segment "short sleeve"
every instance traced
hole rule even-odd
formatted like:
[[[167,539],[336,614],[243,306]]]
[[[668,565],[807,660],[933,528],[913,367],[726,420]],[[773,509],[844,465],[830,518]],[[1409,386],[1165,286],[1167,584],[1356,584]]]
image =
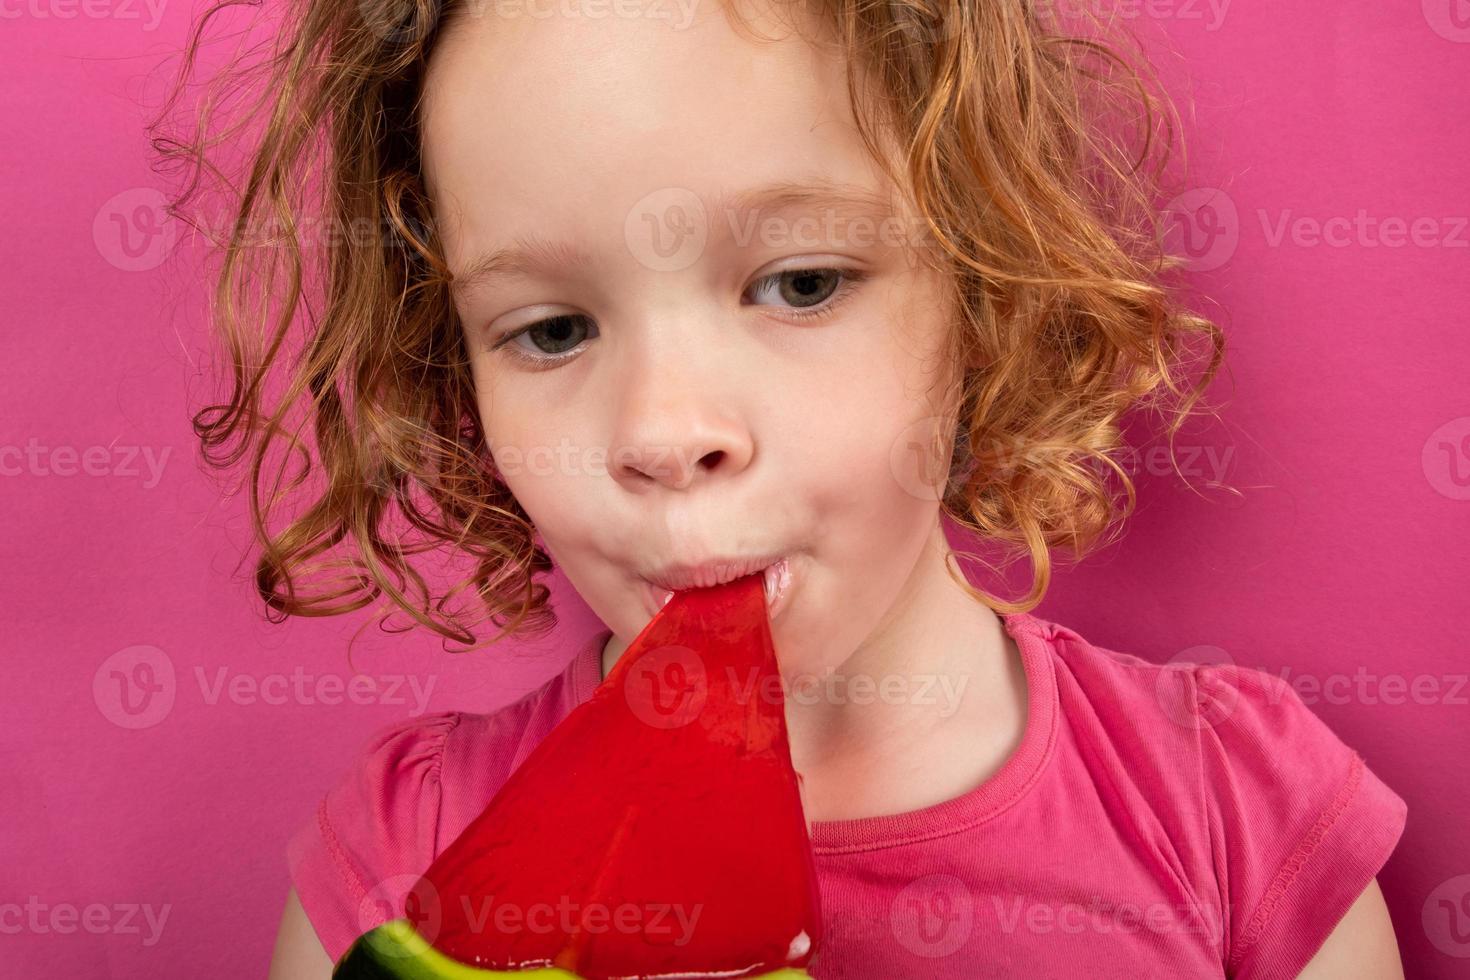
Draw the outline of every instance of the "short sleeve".
[[[290,877],[306,913],[334,964],[358,936],[384,922],[404,915],[404,897],[437,853],[442,798],[440,773],[447,740],[460,719],[459,711],[431,713],[395,722],[373,733],[347,770],[321,799],[313,815],[291,837],[286,848]]]
[[[1226,976],[1240,980],[1292,980],[1317,952],[1353,902],[1371,882],[1394,849],[1405,824],[1407,805],[1303,701],[1285,680],[1255,668],[1212,664],[1195,666],[1197,718],[1202,738],[1203,790],[1217,878],[1226,907],[1223,932]]]

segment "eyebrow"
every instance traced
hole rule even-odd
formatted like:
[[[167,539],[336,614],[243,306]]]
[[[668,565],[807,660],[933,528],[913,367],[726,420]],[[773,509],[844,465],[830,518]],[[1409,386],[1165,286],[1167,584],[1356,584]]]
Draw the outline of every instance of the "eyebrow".
[[[742,218],[751,212],[778,212],[802,209],[831,211],[846,217],[887,217],[892,213],[892,198],[864,186],[830,180],[826,178],[813,178],[803,181],[779,181],[732,193],[724,192],[717,195],[710,214],[730,213]],[[461,297],[496,281],[551,270],[563,272],[587,269],[596,264],[592,256],[576,244],[555,241],[535,233],[518,235],[510,245],[480,253],[471,260],[462,272],[451,274],[451,292]],[[728,222],[711,221],[712,229],[728,229]]]

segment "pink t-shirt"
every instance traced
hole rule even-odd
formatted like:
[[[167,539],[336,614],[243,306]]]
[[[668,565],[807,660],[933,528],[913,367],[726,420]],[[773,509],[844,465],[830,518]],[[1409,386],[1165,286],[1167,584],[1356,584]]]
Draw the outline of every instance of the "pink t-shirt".
[[[1062,978],[1221,977],[1280,980],[1294,978],[1392,853],[1405,823],[1407,805],[1303,703],[1289,684],[1261,670],[1210,664],[1158,664],[1093,645],[1066,627],[1027,613],[1002,617],[1023,656],[1029,708],[1022,744],[991,779],[961,796],[914,812],[811,824],[825,933],[812,973],[819,978]],[[605,629],[585,643],[563,673],[513,704],[489,714],[448,711],[404,720],[382,728],[287,846],[290,874],[304,908],[334,962],[360,933],[403,913],[403,898],[418,876],[482,809],[538,742],[600,683]]]

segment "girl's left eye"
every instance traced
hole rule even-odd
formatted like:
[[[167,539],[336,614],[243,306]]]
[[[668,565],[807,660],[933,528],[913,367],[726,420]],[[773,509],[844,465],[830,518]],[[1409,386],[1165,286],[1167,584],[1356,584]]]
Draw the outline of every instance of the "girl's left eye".
[[[792,318],[799,320],[819,319],[832,315],[836,308],[849,297],[858,284],[867,279],[867,273],[861,270],[844,268],[793,268],[768,275],[756,281],[750,289],[756,296],[775,294],[775,298],[796,304],[791,313]]]
[[[757,279],[743,296],[766,297],[765,302],[772,302],[771,293],[778,299],[796,304],[787,314],[789,318],[801,321],[814,320],[830,316],[870,274],[860,269],[825,268],[795,268],[780,271]],[[514,359],[536,369],[552,367],[576,357],[575,351],[584,341],[571,340],[566,353],[531,353],[516,342],[523,337],[533,341],[548,338],[553,345],[568,344],[569,339],[559,335],[570,329],[575,334],[585,321],[592,326],[595,336],[596,326],[583,314],[565,314],[535,322],[511,332],[492,345],[492,350],[502,348]],[[758,298],[754,305],[763,305]]]

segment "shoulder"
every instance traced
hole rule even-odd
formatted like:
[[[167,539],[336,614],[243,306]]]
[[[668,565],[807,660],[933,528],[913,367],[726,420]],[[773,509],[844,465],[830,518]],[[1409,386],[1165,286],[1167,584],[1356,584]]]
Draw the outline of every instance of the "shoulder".
[[[1085,716],[1081,722],[1068,718],[1083,736],[1146,742],[1173,756],[1183,753],[1193,755],[1206,788],[1219,783],[1225,767],[1250,770],[1260,778],[1289,784],[1307,774],[1321,774],[1344,786],[1362,760],[1302,699],[1286,680],[1261,668],[1237,664],[1217,648],[1202,646],[1186,650],[1164,663],[1094,643],[1069,627],[1036,619],[1050,651],[1063,713]]]
[[[332,959],[337,960],[355,938],[379,924],[402,915],[405,896],[420,875],[492,797],[510,773],[589,690],[596,681],[585,645],[560,673],[513,702],[491,712],[443,711],[397,720],[376,729],[363,739],[349,762],[287,842],[289,872],[304,909]]]
[[[336,961],[358,935],[398,914],[400,904],[436,843],[442,796],[442,766],[447,743],[463,717],[460,712],[446,710],[396,721],[372,731],[320,800],[309,818],[291,835],[286,848],[290,877],[306,912],[330,957]]]
[[[1168,744],[1175,752],[1179,742],[1197,742],[1202,663],[1177,661],[1159,662],[1093,642],[1071,627],[1030,615],[1027,626],[1044,640],[1056,681],[1059,707],[1082,738],[1130,739],[1140,732],[1149,732],[1149,744]]]
[[[1109,778],[1146,804],[1167,835],[1202,867],[1195,883],[1220,916],[1222,959],[1231,978],[1295,976],[1383,866],[1401,836],[1407,805],[1330,726],[1309,707],[1287,681],[1263,669],[1239,665],[1206,646],[1164,664],[1093,644],[1071,629],[1043,621],[1053,656],[1061,705],[1070,733],[1094,766],[1107,766]],[[1221,662],[1203,662],[1213,652]]]
[[[1407,803],[1370,768],[1365,758],[1332,730],[1284,679],[1259,669],[1212,663],[1195,668],[1203,798],[1222,894],[1230,907],[1227,967],[1237,977],[1296,976],[1374,879],[1395,848],[1407,821]]]

